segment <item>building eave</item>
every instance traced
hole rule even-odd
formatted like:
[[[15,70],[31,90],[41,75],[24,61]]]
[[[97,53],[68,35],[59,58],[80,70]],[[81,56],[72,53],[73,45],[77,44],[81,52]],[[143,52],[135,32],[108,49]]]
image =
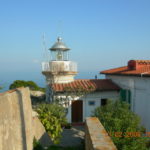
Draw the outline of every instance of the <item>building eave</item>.
[[[139,74],[125,74],[111,73],[99,73],[102,74],[108,75],[112,75],[116,76],[114,75],[121,76],[130,76],[135,77],[133,76],[138,77],[150,77],[150,74],[141,74],[143,73]]]

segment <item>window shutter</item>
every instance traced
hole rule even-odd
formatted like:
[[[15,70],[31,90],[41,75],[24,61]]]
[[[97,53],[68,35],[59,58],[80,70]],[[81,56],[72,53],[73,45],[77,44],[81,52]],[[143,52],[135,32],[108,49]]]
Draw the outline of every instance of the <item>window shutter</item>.
[[[120,95],[120,99],[123,101],[125,101],[129,103],[130,105],[131,103],[131,91],[130,90],[122,89],[121,88]]]
[[[125,89],[121,89],[120,93],[120,97],[122,101],[126,101],[126,90]]]

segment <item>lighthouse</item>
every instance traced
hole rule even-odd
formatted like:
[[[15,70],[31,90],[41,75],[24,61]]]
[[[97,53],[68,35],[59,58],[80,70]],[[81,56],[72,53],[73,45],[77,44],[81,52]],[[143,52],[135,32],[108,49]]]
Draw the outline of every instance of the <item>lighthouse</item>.
[[[109,79],[74,79],[74,78],[77,73],[77,64],[74,62],[70,60],[69,55],[70,48],[67,47],[64,43],[62,39],[63,38],[58,37],[57,40],[51,48],[49,48],[51,54],[49,55],[51,56],[49,60],[45,62],[42,63],[42,73],[46,78],[46,101],[49,102],[53,102],[57,99],[58,101],[60,98],[61,105],[65,108],[66,112],[66,117],[69,123],[79,123],[84,122],[86,117],[90,117],[95,108],[105,104],[107,103],[107,99],[118,99],[120,87],[118,86]],[[66,90],[69,89],[68,91]]]
[[[69,60],[69,54],[70,48],[69,48],[62,42],[62,38],[60,37],[58,37],[57,40],[51,48],[49,48],[50,52],[51,52],[50,59],[48,62],[42,62],[42,73],[46,78],[46,99],[47,101],[51,101],[52,89],[52,85],[56,83],[61,83],[65,84],[66,83],[73,82],[74,80],[74,78],[77,73],[77,63]]]

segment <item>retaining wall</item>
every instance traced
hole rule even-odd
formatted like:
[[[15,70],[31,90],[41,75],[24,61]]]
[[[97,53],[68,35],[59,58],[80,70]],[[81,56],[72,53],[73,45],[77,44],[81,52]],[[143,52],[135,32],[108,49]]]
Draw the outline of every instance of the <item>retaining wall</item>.
[[[88,117],[87,119],[86,117],[85,132],[85,146],[86,150],[117,150],[116,146],[114,144],[111,139],[108,135],[106,131],[100,122],[96,117]]]
[[[33,113],[31,105],[30,92],[28,88],[18,88],[20,89],[12,90],[8,91],[4,93],[0,93],[0,150],[32,150],[33,142],[33,138],[35,137],[38,139],[42,141],[43,137],[44,139],[46,134],[44,128],[38,119],[37,116],[33,116]]]

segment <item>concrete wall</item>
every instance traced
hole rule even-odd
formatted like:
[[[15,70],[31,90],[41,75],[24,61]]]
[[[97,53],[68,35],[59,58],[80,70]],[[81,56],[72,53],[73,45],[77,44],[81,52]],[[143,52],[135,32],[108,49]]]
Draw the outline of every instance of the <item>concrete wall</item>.
[[[35,125],[33,118],[32,109],[31,105],[30,92],[28,88],[18,88],[20,89],[13,90],[3,93],[0,94],[0,150],[32,150],[33,140],[33,136],[37,137],[37,131],[41,133],[38,137],[40,140],[45,133],[45,129],[44,131],[42,124],[40,124],[40,122],[37,117],[33,117],[36,118],[36,123],[39,123],[38,128]],[[40,129],[42,128],[43,130]]]
[[[102,125],[96,117],[88,117],[90,118],[86,118],[85,135],[85,149],[88,150],[117,150],[116,146],[114,144]]]
[[[106,78],[112,79],[112,81],[113,81],[121,87],[121,88],[130,90],[131,92],[131,110],[137,114],[141,117],[142,125],[144,125],[149,133],[150,129],[150,116],[149,118],[150,110],[150,78],[148,77],[144,77],[126,76],[108,75],[106,75]]]

